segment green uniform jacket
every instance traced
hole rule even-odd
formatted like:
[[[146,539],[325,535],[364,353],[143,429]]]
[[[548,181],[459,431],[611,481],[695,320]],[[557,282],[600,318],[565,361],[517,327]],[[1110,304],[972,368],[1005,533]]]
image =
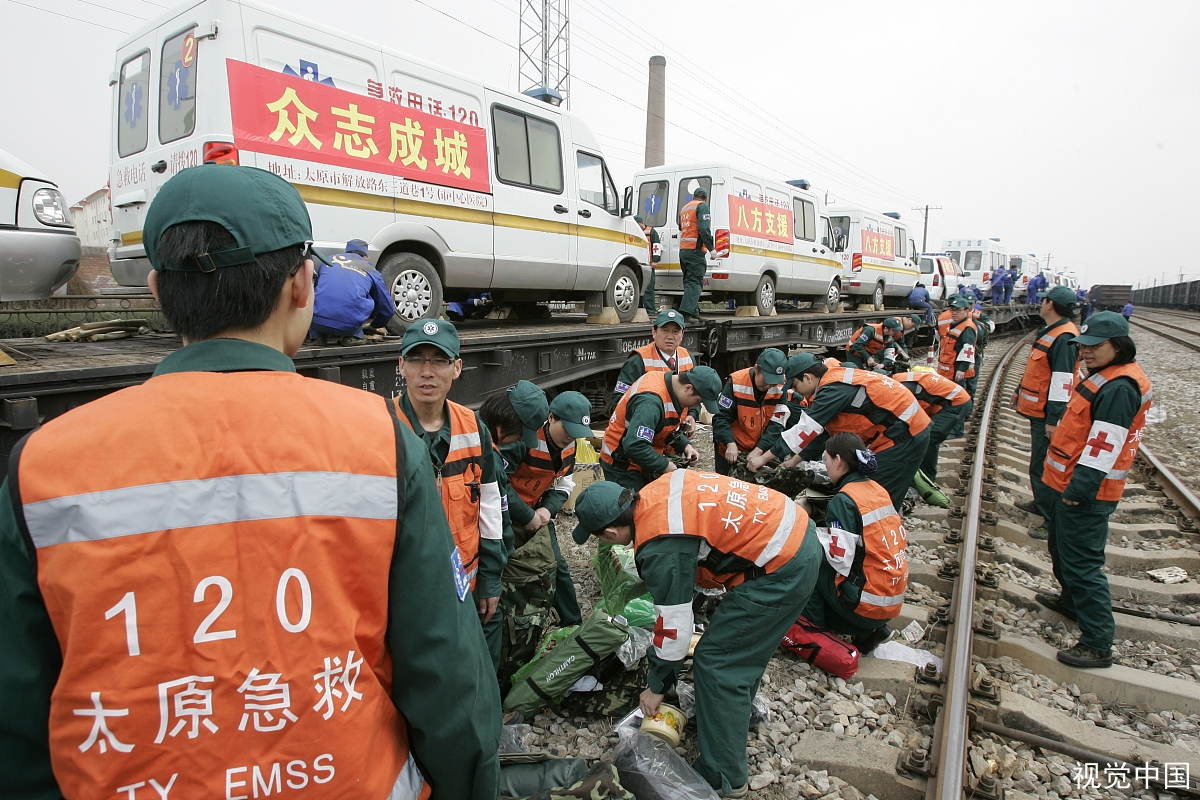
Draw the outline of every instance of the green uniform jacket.
[[[715,245],[711,230],[711,212],[708,202],[703,202],[696,208],[698,235],[698,244],[697,251],[705,249],[709,251],[715,251]]]
[[[655,393],[643,392],[631,397],[626,408],[627,415],[626,428],[620,447],[626,459],[639,465],[646,474],[646,480],[652,480],[666,471],[669,464],[668,458],[654,449],[651,442],[637,436],[637,430],[643,426],[657,432],[663,428],[665,413],[663,402]],[[679,429],[668,439],[667,444],[680,454],[690,442],[685,435]],[[671,383],[667,381],[667,389],[675,408],[681,408],[679,401],[675,396]]]
[[[851,342],[848,349],[849,354],[858,356],[864,364],[871,355],[867,349],[867,345],[875,339],[876,330],[873,325],[865,325],[862,330],[862,334]],[[891,337],[885,332],[881,332],[881,336],[885,343],[885,349],[891,342]],[[882,351],[879,352],[880,358],[882,358]]]
[[[507,477],[512,475],[530,450],[520,438],[516,442],[501,446],[501,451],[506,475],[507,495],[507,505],[511,519],[516,525],[524,527],[533,517],[534,511],[508,483]],[[553,485],[546,491],[536,505],[546,509],[554,519],[568,498],[571,492],[559,489]],[[572,470],[574,463],[573,454],[564,461],[562,457],[562,450],[556,446],[549,433],[549,421],[542,427],[553,465],[557,470],[565,467]]]
[[[495,471],[500,492],[503,533],[502,547],[505,567],[515,547],[515,537],[512,526],[509,498],[510,487],[506,471],[506,463],[499,449],[492,447],[491,454],[493,467]],[[478,597],[498,597],[502,591],[500,576],[495,577],[495,582],[484,585],[484,576],[480,574],[477,581]]]
[[[660,536],[636,550],[636,566],[656,605],[676,605],[692,602],[698,563],[701,538],[689,536]],[[647,686],[654,692],[661,694],[676,683],[683,661],[671,662],[662,660],[652,646],[647,652],[650,667]]]
[[[612,406],[615,410],[617,405],[631,386],[646,373],[643,359],[640,353],[633,352],[625,362],[618,376],[616,387],[612,396]],[[698,408],[694,408],[687,410],[691,417],[698,418]]]
[[[1128,378],[1119,378],[1108,382],[1101,388],[1092,404],[1092,420],[1108,422],[1126,429],[1131,427],[1141,404],[1141,394],[1136,382]],[[1095,500],[1106,472],[1076,463],[1070,482],[1062,495],[1064,499],[1076,502]]]
[[[865,544],[861,541],[862,521],[861,512],[852,498],[842,490],[848,483],[864,481],[868,479],[856,471],[852,471],[842,478],[837,485],[838,493],[829,501],[826,512],[826,527],[833,527],[833,522],[850,536],[858,538],[857,556],[865,554]],[[854,578],[862,575],[862,558],[856,557],[855,563],[851,570],[847,580],[843,582],[839,588],[839,595],[845,596],[851,608],[856,606],[861,594],[861,586],[857,585]]]
[[[654,251],[654,245],[661,245],[661,239],[659,234],[655,228],[651,227],[648,235],[650,263],[653,264],[661,262],[661,248],[657,255]]]
[[[475,594],[479,598],[499,597],[500,593],[500,580],[506,564],[506,558],[503,540],[481,538],[479,544],[479,562]],[[440,467],[449,453],[451,432],[449,413],[445,415],[446,422],[437,433],[430,433],[423,429],[406,393],[401,397],[401,409],[408,418],[417,434],[425,444],[432,465]],[[493,449],[489,430],[476,413],[476,422],[480,432],[480,445],[483,451],[481,489],[489,484],[495,484],[499,496],[503,498],[502,488],[498,482],[495,460],[487,456]]]
[[[718,410],[713,417],[712,427],[714,443],[722,449],[730,443],[735,443],[732,427],[739,417],[731,377],[725,381],[720,397]],[[764,450],[768,449],[775,440],[770,434],[771,422],[763,428],[756,446]],[[759,406],[763,405],[766,391],[759,391],[755,384],[754,389],[754,400]],[[758,367],[752,368],[751,382],[758,373]]]
[[[1051,372],[1074,373],[1077,359],[1077,345],[1072,341],[1073,336],[1061,335],[1054,340],[1047,354],[1048,363]],[[1048,426],[1057,426],[1066,410],[1068,401],[1046,401],[1044,422]],[[1067,317],[1039,330],[1035,338],[1039,339],[1047,333],[1071,321]]]
[[[977,367],[980,358],[983,345],[979,337],[978,329],[966,328],[956,342],[956,353],[955,372],[964,372]],[[976,345],[974,359],[961,357],[965,345]],[[976,325],[986,325],[984,320],[976,320]]]
[[[404,430],[406,503],[391,568],[387,641],[393,660],[392,700],[408,721],[410,746],[436,797],[492,800],[499,792],[498,749],[500,722],[498,689],[475,609],[468,603],[458,602],[451,569],[427,569],[426,565],[447,563],[452,541],[434,482],[431,466],[417,437]],[[0,783],[7,797],[25,800],[57,800],[62,797],[51,769],[48,726],[50,698],[61,667],[61,651],[36,580],[36,562],[18,527],[6,479],[0,490],[0,610],[0,702]],[[228,338],[192,344],[162,360],[154,375],[176,372],[264,370],[294,371],[294,363],[280,352],[252,343]]]
[[[851,404],[857,395],[861,387],[851,384],[836,382],[819,387],[810,408],[804,409],[799,408],[798,404],[788,406],[793,411],[788,421],[789,428],[800,421],[800,412],[807,413],[809,417],[823,427],[827,426],[838,414],[851,408]],[[777,458],[786,459],[795,454],[784,440],[778,439],[770,450]]]

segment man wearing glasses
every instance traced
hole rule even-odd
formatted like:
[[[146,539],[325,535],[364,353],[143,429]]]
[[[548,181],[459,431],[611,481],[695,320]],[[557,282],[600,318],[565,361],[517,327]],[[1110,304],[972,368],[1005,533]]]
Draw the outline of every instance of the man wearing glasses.
[[[413,322],[404,333],[400,368],[407,387],[395,401],[400,417],[426,443],[445,512],[459,553],[455,566],[460,601],[471,592],[482,624],[486,625],[496,612],[500,593],[500,582],[505,564],[501,495],[495,470],[490,433],[474,412],[446,398],[453,383],[461,373],[460,340],[454,324],[439,319]]]

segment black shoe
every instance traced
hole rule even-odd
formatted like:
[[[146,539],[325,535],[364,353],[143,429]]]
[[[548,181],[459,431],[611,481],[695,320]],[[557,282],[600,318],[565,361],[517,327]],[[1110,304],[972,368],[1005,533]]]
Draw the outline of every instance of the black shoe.
[[[702,321],[700,317],[686,314],[683,314],[684,318],[685,324],[694,325],[701,324]]]
[[[1068,665],[1081,668],[1103,668],[1112,666],[1113,662],[1111,650],[1101,651],[1081,644],[1077,644],[1070,649],[1058,652],[1057,659],[1061,662]]]
[[[1044,524],[1028,529],[1028,535],[1032,538],[1041,541],[1048,541],[1048,530]]]
[[[1053,595],[1048,593],[1040,592],[1035,595],[1035,598],[1039,604],[1073,621],[1077,621],[1076,614],[1066,609],[1061,600],[1061,595]]]
[[[855,637],[853,640],[854,645],[858,648],[860,655],[867,655],[873,651],[879,645],[890,640],[895,635],[895,630],[888,625],[884,624],[865,636],[861,637]]]
[[[1025,500],[1014,504],[1015,507],[1020,510],[1037,516],[1042,516],[1032,501],[1026,502]]]

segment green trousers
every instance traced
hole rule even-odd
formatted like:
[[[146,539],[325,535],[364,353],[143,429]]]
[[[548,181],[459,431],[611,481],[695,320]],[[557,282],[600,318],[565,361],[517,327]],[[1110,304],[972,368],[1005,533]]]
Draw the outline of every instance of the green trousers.
[[[868,618],[847,610],[840,601],[835,580],[837,573],[829,564],[827,559],[822,559],[816,586],[803,612],[804,616],[814,624],[826,629],[855,637],[863,637],[889,622],[887,621]]]
[[[915,437],[876,454],[879,471],[871,478],[886,490],[891,498],[893,507],[899,512],[906,493],[912,482],[914,476],[920,467],[930,440],[930,431],[928,427]]]
[[[581,610],[578,602],[569,567],[561,552],[553,521],[550,526],[550,538],[557,565],[555,580],[555,594],[554,607],[559,614],[561,626],[579,625],[582,621]]]
[[[1046,456],[1048,452],[1049,440],[1046,434],[1046,425],[1044,419],[1029,418],[1031,445],[1029,468],[1029,474],[1034,505],[1043,518],[1048,524],[1053,506],[1052,492],[1045,485],[1042,480]]]
[[[695,681],[699,755],[693,766],[716,790],[725,791],[741,787],[748,782],[747,742],[752,702],[766,668],[788,630],[805,607],[812,592],[824,554],[811,520],[802,545],[795,557],[776,572],[743,583],[725,594],[695,652],[693,671]]]
[[[975,377],[958,382],[960,386],[967,390],[971,398],[967,403],[962,406],[962,412],[950,434],[950,438],[959,438],[965,435],[965,426],[966,422],[973,410],[977,387],[978,377]]]
[[[695,249],[685,249],[681,248],[679,252],[682,272],[683,286],[683,293],[679,310],[681,314],[699,317],[699,310],[698,306],[707,269],[707,264],[704,251]]]
[[[623,487],[635,490],[639,490],[646,485],[645,473],[637,470],[627,470],[601,461],[604,480],[617,483]]]
[[[1047,496],[1051,505],[1051,515],[1047,517],[1048,543],[1054,574],[1062,587],[1062,605],[1076,615],[1081,632],[1080,643],[1088,647],[1107,652],[1111,647],[1115,631],[1115,623],[1111,607],[1111,595],[1104,569],[1109,518],[1117,506],[1117,502],[1085,501],[1070,507],[1063,502],[1061,493],[1046,486]]]
[[[483,624],[483,632],[488,649],[495,671],[499,673],[504,627],[504,615],[502,605],[498,604],[496,612],[488,623]],[[478,608],[477,598],[473,597],[476,609]]]
[[[655,271],[655,264],[651,263],[649,273],[649,279],[643,293],[641,302],[642,306],[648,313],[653,323],[658,310],[657,305],[655,287],[656,282]]]
[[[968,405],[964,404],[957,407],[945,407],[932,417],[929,429],[930,436],[925,455],[922,462],[921,469],[931,481],[935,480],[938,472],[938,464],[941,446],[946,439],[950,437],[951,431],[963,415]]]

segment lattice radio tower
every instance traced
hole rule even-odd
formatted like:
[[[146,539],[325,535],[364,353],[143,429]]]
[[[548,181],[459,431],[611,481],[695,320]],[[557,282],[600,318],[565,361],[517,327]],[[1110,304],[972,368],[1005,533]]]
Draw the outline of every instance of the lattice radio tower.
[[[520,0],[519,61],[520,88],[522,92],[564,107],[568,107],[570,92],[570,54],[568,0]]]

